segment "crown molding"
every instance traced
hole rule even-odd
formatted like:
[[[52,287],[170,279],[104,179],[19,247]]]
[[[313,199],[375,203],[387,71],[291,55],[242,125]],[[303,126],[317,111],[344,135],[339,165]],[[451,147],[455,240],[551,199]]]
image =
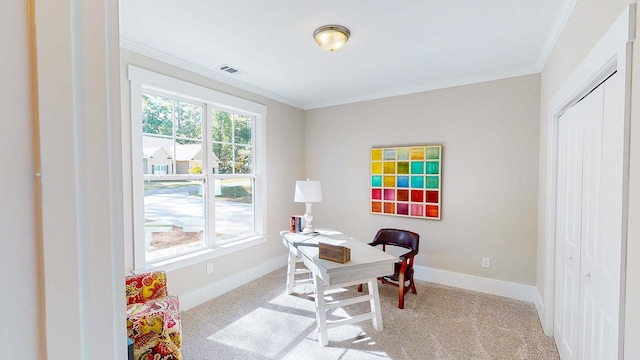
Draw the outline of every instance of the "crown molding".
[[[563,31],[576,4],[577,0],[563,0],[559,11],[556,16],[550,32],[540,52],[536,65],[539,72],[543,72],[542,71],[559,38]]]
[[[259,88],[217,72],[184,60],[169,54],[149,47],[125,38],[120,38],[120,47],[131,51],[180,68],[219,82],[277,101],[300,109],[305,109],[304,105],[300,103],[263,89]]]
[[[356,97],[335,101],[318,102],[307,104],[304,110],[309,110],[354,103],[405,95],[409,95],[423,92],[476,84],[522,76],[537,74],[541,72],[535,68],[531,67],[513,71],[496,73],[485,75],[464,77],[457,79],[430,83],[423,86],[399,89],[393,91]]]

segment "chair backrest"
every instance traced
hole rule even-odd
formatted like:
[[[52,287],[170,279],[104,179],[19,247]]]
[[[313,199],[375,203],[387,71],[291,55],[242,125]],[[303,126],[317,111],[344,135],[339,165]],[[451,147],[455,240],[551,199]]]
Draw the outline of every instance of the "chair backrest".
[[[134,303],[143,303],[149,300],[163,298],[168,296],[166,284],[166,274],[162,271],[156,271],[147,273],[139,274],[126,277],[126,295],[127,305],[130,305]]]
[[[419,234],[411,231],[405,230],[385,228],[379,230],[376,235],[372,244],[376,245],[380,244],[397,246],[409,249],[414,251],[417,253],[419,249]]]

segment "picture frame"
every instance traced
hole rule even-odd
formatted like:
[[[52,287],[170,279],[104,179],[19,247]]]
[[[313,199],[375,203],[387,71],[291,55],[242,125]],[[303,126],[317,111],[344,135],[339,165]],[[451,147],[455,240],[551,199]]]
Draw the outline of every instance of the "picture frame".
[[[435,220],[441,220],[442,188],[442,145],[419,145],[417,146],[378,147],[372,147],[370,151],[370,211],[373,214],[397,216]]]

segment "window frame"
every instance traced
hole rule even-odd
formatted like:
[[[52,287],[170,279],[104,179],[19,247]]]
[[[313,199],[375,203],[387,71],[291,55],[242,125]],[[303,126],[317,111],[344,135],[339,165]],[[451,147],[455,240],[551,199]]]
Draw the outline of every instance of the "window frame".
[[[238,251],[265,242],[267,233],[266,222],[266,127],[267,106],[256,103],[185,81],[130,65],[128,65],[128,77],[130,85],[131,115],[130,127],[131,133],[131,160],[133,255],[133,263],[134,271],[144,271],[154,269],[172,270]],[[216,180],[227,177],[253,177],[254,235],[232,241],[215,242],[206,235],[203,249],[146,262],[145,257],[144,196],[144,181],[143,162],[135,156],[142,151],[142,106],[137,106],[141,100],[142,93],[160,94],[179,100],[203,104],[202,144],[203,148],[203,170],[206,169],[207,174],[194,174],[193,179],[209,177],[210,181],[205,181],[205,191],[212,191]],[[208,153],[212,148],[212,139],[211,135],[213,110],[219,110],[254,118],[252,129],[253,139],[253,174],[214,174],[212,170],[212,158]],[[214,198],[205,201],[205,221],[211,225],[215,225],[215,195],[208,195]]]

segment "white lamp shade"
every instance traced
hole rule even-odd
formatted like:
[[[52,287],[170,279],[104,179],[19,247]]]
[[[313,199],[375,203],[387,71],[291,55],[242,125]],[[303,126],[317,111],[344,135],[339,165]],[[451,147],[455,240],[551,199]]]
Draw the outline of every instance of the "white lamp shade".
[[[311,181],[308,180],[304,181],[296,181],[295,193],[294,200],[296,202],[309,202],[309,203],[322,201],[322,196],[321,185],[320,181]]]

